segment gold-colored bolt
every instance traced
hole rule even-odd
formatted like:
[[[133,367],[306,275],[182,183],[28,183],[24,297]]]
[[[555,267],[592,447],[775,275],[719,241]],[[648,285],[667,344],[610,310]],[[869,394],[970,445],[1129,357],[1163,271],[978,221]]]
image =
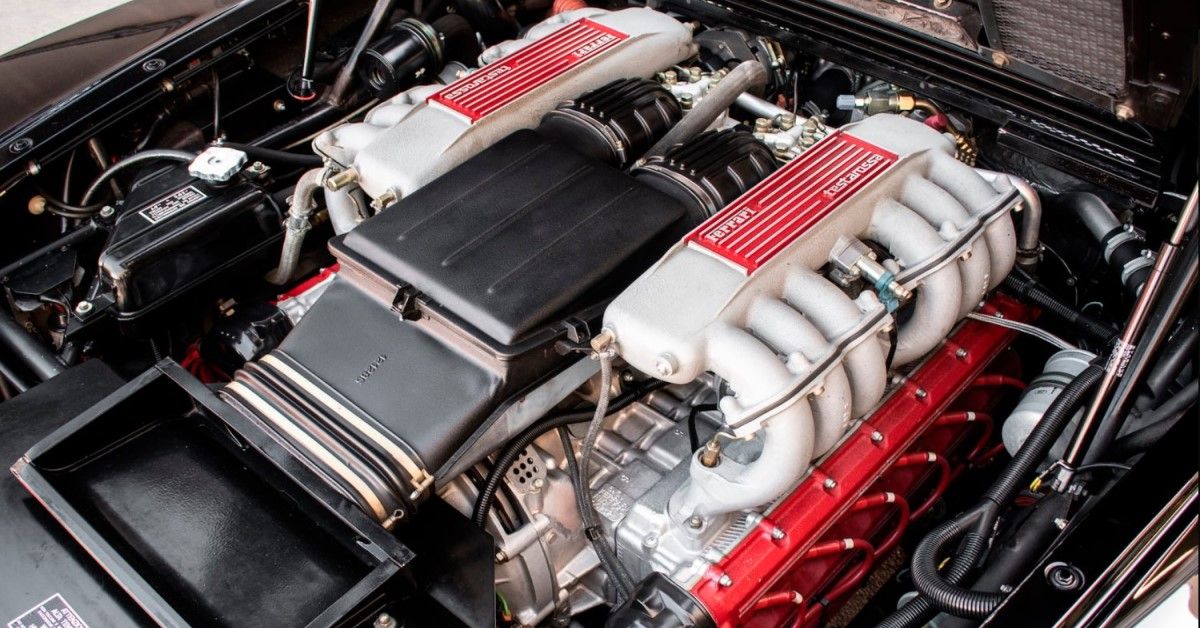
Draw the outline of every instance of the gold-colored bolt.
[[[682,109],[686,111],[692,109],[694,104],[694,100],[692,95],[687,93],[679,94],[678,100],[680,105]]]
[[[699,460],[703,466],[711,468],[717,466],[720,462],[721,446],[715,438],[708,441],[700,455]]]
[[[349,168],[333,175],[327,178],[325,182],[325,186],[328,190],[336,192],[358,181],[359,174],[355,168]]]
[[[766,118],[758,118],[755,120],[754,133],[766,133],[770,131],[772,125],[770,120]]]
[[[673,70],[668,70],[663,73],[663,82],[669,85],[673,85],[677,83],[678,77],[677,73]]]
[[[702,72],[701,68],[697,67],[692,67],[688,69],[688,77],[690,82],[695,83],[700,81],[702,77]]]
[[[1123,103],[1116,105],[1114,112],[1117,118],[1123,121],[1127,121],[1133,119],[1135,115],[1134,109],[1128,105]]]
[[[999,67],[1004,67],[1009,65],[1010,61],[1008,55],[1001,51],[992,51],[991,56],[993,64]]]
[[[45,212],[47,203],[46,199],[40,195],[35,195],[29,199],[27,207],[30,214],[35,215],[40,215]]]

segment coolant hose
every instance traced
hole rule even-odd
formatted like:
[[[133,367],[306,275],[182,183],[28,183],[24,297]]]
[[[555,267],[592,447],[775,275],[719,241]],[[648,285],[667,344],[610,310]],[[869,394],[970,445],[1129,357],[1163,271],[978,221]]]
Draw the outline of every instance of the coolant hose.
[[[724,112],[736,101],[739,95],[752,89],[765,87],[769,76],[761,63],[755,60],[742,62],[710,90],[681,120],[644,154],[643,159],[663,154],[672,147],[702,133]]]
[[[1102,247],[1105,260],[1114,271],[1119,274],[1122,284],[1129,293],[1136,295],[1149,276],[1154,261],[1142,255],[1144,241],[1140,236],[1123,228],[1122,224],[1106,203],[1099,197],[1089,192],[1063,194],[1057,200],[1079,218],[1098,244]]]
[[[1081,406],[1089,392],[1097,385],[1104,374],[1103,368],[1092,363],[1063,389],[1047,410],[1016,454],[985,493],[981,504],[966,514],[938,526],[921,541],[914,552],[911,565],[914,587],[938,609],[950,614],[971,619],[982,619],[995,610],[1006,597],[1003,593],[972,591],[947,581],[938,570],[938,560],[948,545],[962,537],[963,543],[959,557],[968,558],[972,568],[986,546],[986,538],[1001,506],[1007,503],[1016,495],[1025,479],[1045,457],[1050,448]]]
[[[1117,333],[1113,328],[1102,322],[1075,309],[1059,300],[1042,287],[1040,283],[1019,269],[1015,269],[1004,280],[1003,285],[1021,299],[1037,306],[1073,325],[1090,338],[1103,344],[1107,344],[1115,338]]]
[[[315,208],[314,198],[316,191],[320,189],[326,171],[323,167],[310,170],[301,175],[293,191],[285,224],[285,234],[278,267],[267,277],[270,282],[277,285],[283,285],[290,281],[299,262],[305,235],[312,227],[309,219]]]
[[[133,166],[154,161],[164,160],[189,163],[195,159],[196,154],[191,152],[168,149],[152,149],[135,153],[113,164],[100,173],[84,193],[80,205],[85,207],[92,203],[102,187],[116,175]]]

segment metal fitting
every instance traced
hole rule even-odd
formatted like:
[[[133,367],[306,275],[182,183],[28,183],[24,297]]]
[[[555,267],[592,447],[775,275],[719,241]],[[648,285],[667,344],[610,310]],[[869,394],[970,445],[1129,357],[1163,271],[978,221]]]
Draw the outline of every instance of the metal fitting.
[[[335,192],[345,188],[351,184],[358,182],[359,174],[355,168],[348,168],[330,176],[325,181],[325,188]]]
[[[711,468],[717,466],[720,462],[721,447],[716,438],[711,439],[713,440],[708,441],[700,455],[699,460],[703,466]]]

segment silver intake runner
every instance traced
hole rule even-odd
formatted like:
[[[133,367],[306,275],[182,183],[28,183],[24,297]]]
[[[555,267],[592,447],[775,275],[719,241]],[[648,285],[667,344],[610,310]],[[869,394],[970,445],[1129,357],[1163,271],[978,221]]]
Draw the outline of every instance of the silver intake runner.
[[[954,157],[954,143],[929,127],[905,117],[880,114],[832,134],[694,230],[611,304],[604,317],[604,327],[615,335],[619,355],[633,367],[674,384],[686,384],[710,372],[725,381],[733,393],[719,399],[726,425],[714,449],[723,442],[726,453],[691,456],[686,479],[672,494],[656,535],[715,533],[725,515],[767,505],[797,483],[815,459],[833,448],[853,423],[877,405],[885,391],[892,313],[910,299],[911,315],[898,330],[893,365],[911,364],[935,348],[1012,268],[1017,250],[1010,212],[1021,200],[1006,176],[991,183]],[[855,287],[863,288],[854,299],[847,295]],[[818,272],[829,264],[830,278]]]

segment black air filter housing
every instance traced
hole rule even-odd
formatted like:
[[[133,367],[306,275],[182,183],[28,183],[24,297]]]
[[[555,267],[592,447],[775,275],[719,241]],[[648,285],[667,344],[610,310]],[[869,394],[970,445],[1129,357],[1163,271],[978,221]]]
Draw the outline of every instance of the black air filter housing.
[[[682,204],[612,167],[529,131],[516,132],[330,244],[341,265],[339,276],[276,351],[241,370],[222,394],[244,412],[258,417],[335,486],[386,525],[413,512],[448,461],[500,412],[499,408],[581,358],[555,350],[557,340],[586,340],[608,300],[653,262],[684,229]]]

